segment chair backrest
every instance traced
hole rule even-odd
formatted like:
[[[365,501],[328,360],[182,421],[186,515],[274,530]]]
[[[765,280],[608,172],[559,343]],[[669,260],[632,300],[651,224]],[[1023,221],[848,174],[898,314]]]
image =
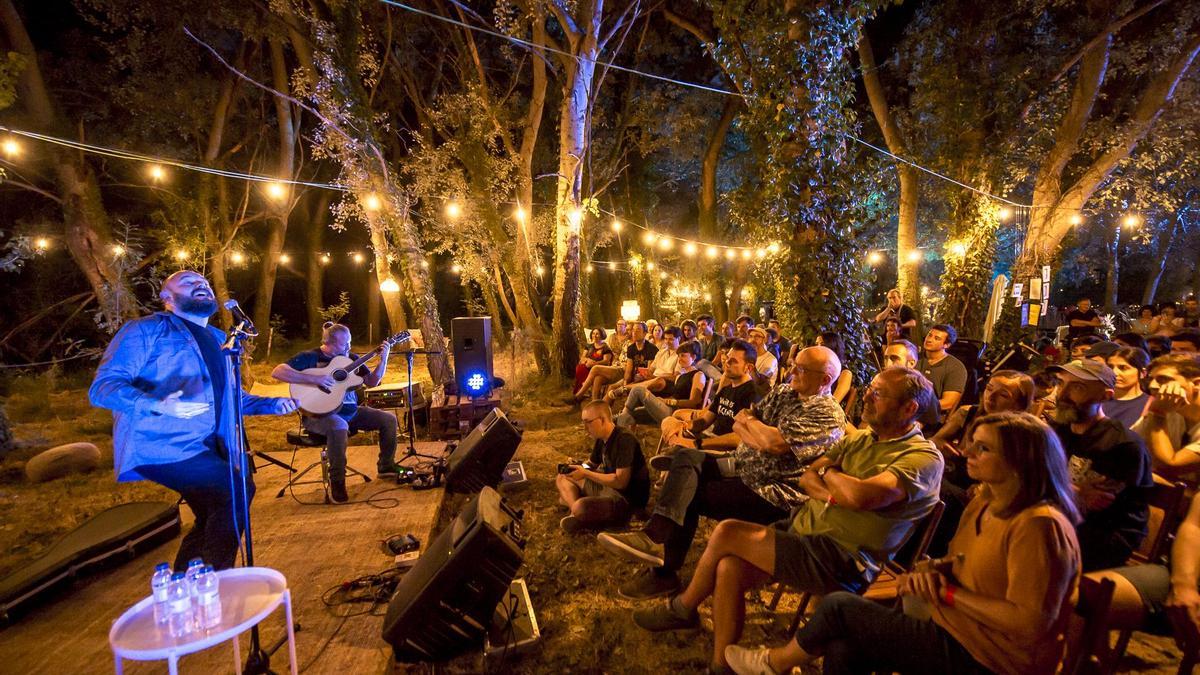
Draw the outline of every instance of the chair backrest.
[[[715,367],[712,363],[707,360],[703,359],[696,363],[697,369],[704,373],[706,380],[703,403],[702,408],[706,408],[711,404],[711,400],[716,391],[716,384],[720,379],[722,375],[721,371]]]
[[[895,573],[909,572],[916,562],[926,557],[928,549],[931,544],[945,509],[945,502],[939,499],[931,511],[910,530],[909,534],[896,557],[888,564],[888,568]]]
[[[1186,494],[1186,486],[1183,482],[1169,483],[1155,481],[1149,495],[1148,534],[1132,557],[1139,562],[1158,562],[1166,553],[1182,520],[1185,516],[1184,505]]]
[[[1115,584],[1111,579],[1104,578],[1097,580],[1083,575],[1079,580],[1078,596],[1074,612],[1082,621],[1082,627],[1069,641],[1064,656],[1062,675],[1088,675],[1105,672],[1109,649],[1109,616]]]

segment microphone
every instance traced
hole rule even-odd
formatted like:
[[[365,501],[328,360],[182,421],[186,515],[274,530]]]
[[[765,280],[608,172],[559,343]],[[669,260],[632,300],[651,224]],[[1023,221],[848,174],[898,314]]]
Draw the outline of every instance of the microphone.
[[[250,337],[257,337],[258,333],[251,319],[240,306],[236,300],[231,298],[224,303],[224,308],[232,313],[235,320],[241,323],[240,330]]]

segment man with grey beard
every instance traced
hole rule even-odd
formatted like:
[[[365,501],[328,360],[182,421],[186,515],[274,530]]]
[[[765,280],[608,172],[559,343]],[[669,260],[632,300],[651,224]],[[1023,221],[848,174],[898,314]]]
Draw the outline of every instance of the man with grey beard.
[[[93,405],[113,411],[114,470],[118,481],[150,480],[180,493],[195,515],[195,525],[181,542],[173,568],[182,572],[192,558],[199,557],[219,570],[234,566],[241,529],[233,511],[242,512],[241,490],[232,489],[240,478],[228,450],[235,446],[234,394],[240,395],[244,415],[281,415],[296,411],[295,399],[258,397],[226,386],[227,370],[221,346],[226,334],[207,323],[217,309],[216,297],[206,279],[195,271],[181,270],[165,279],[159,296],[166,310],[126,323],[107,347],[88,395]],[[247,495],[253,499],[254,482],[247,476]]]
[[[1072,481],[1084,514],[1084,519],[1077,528],[1084,572],[1122,566],[1147,534],[1149,490],[1153,487],[1150,458],[1142,439],[1118,421],[1104,416],[1101,404],[1113,396],[1116,376],[1108,366],[1084,359],[1049,368],[1048,372],[1058,377],[1053,425],[1068,457]]]

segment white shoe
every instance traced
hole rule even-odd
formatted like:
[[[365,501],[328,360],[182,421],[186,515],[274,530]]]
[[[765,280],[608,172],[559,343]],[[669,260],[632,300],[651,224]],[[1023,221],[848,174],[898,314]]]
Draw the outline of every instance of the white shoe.
[[[725,660],[731,669],[739,675],[779,675],[769,664],[770,647],[761,647],[752,649],[734,645],[727,645],[724,651]]]

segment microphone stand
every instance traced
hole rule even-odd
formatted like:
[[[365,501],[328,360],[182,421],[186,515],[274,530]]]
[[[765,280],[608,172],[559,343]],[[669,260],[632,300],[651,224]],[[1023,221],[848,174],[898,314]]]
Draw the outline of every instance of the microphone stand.
[[[419,453],[415,448],[415,412],[413,406],[412,383],[413,360],[415,354],[433,355],[442,353],[438,351],[422,350],[405,350],[407,373],[407,407],[408,447],[404,456],[398,461],[402,462],[414,457],[440,461],[444,457]]]
[[[226,359],[226,391],[231,394],[232,406],[229,411],[233,418],[234,432],[229,460],[232,462],[236,460],[241,479],[236,487],[240,492],[242,506],[241,513],[237,513],[237,500],[233,501],[235,528],[240,517],[244,526],[245,548],[245,566],[254,567],[253,541],[250,521],[249,476],[248,456],[250,451],[244,429],[242,393],[242,363],[245,340],[258,335],[253,326],[248,320],[243,319],[233,327],[222,349]],[[244,673],[258,675],[276,675],[270,668],[270,655],[280,648],[287,640],[286,634],[268,650],[262,649],[258,626],[251,626],[251,638]]]

